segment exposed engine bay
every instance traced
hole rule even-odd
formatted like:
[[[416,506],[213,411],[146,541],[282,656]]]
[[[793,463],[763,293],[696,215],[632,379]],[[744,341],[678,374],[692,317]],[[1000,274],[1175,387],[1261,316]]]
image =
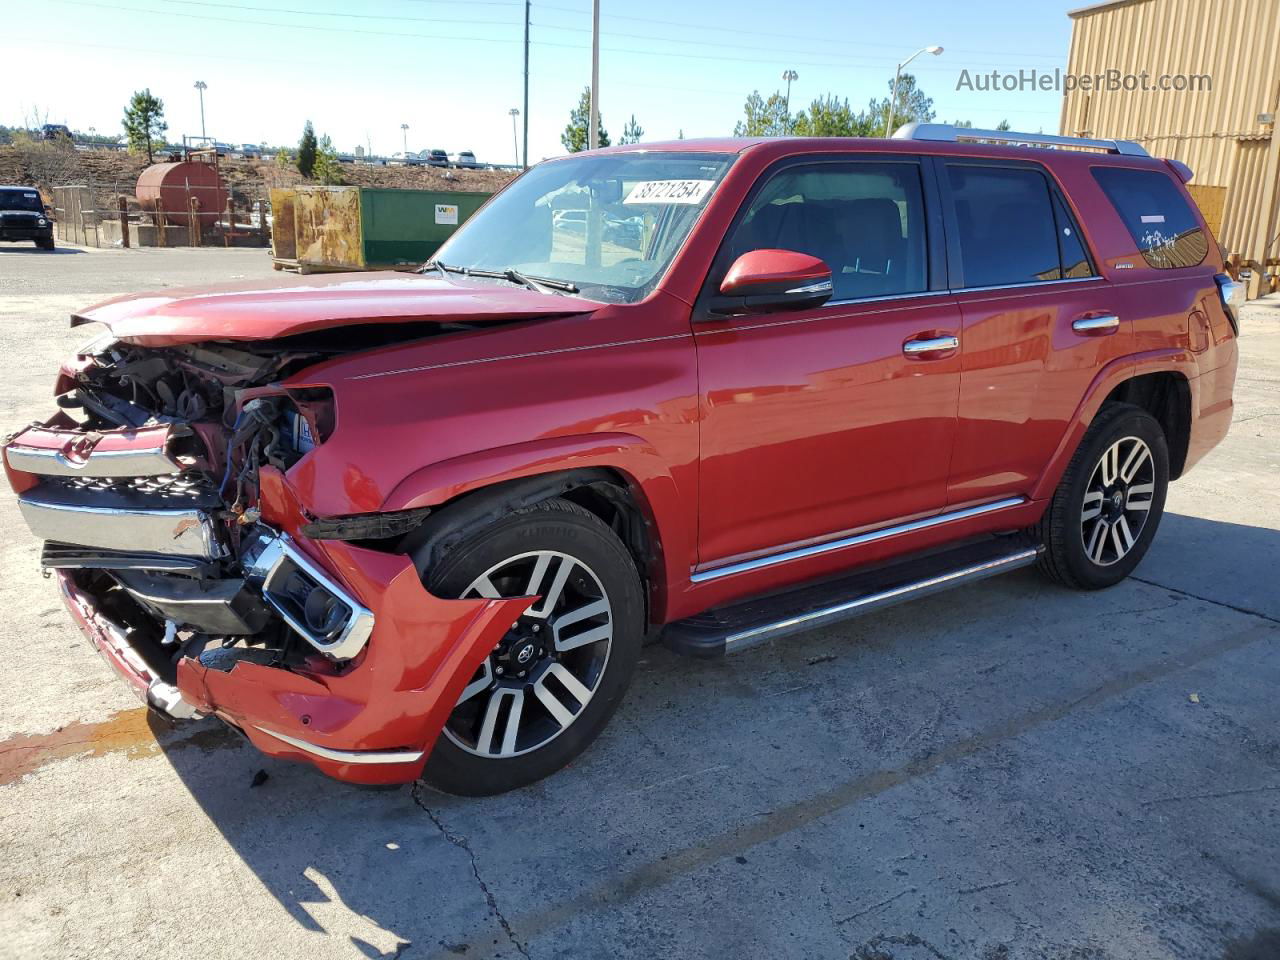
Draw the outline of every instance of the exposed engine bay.
[[[272,343],[255,343],[251,349],[214,342],[150,348],[109,341],[89,348],[63,370],[56,389],[59,414],[44,424],[34,425],[9,440],[5,457],[26,521],[45,541],[42,566],[67,573],[123,629],[156,676],[171,684],[177,660],[196,656],[204,666],[226,670],[240,660],[279,666],[304,663],[332,670],[357,653],[370,628],[368,612],[293,546],[287,534],[261,523],[262,478],[268,469],[282,476],[333,429],[332,397],[327,389],[285,390],[282,380],[327,355],[325,350],[289,350]],[[396,533],[394,518],[382,517],[380,530]]]

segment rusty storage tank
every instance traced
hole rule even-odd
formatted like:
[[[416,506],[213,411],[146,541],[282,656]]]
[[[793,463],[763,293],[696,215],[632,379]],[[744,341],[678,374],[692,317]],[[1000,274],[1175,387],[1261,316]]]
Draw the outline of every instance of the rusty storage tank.
[[[167,222],[176,225],[187,225],[190,199],[198,200],[201,227],[207,228],[218,222],[227,202],[227,194],[216,167],[210,163],[187,160],[179,162],[155,164],[144,170],[138,178],[136,194],[141,205],[146,209],[164,211]]]

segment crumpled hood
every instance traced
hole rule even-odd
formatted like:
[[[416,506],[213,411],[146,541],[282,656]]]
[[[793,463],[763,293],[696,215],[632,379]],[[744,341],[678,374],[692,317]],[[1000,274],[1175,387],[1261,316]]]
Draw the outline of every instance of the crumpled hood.
[[[287,275],[214,287],[178,289],[115,298],[73,315],[71,323],[102,322],[121,340],[143,346],[166,346],[212,340],[265,340],[345,326],[393,323],[493,322],[593,312],[600,305],[572,297],[546,294],[497,282],[480,284],[417,274],[334,274],[322,277]]]

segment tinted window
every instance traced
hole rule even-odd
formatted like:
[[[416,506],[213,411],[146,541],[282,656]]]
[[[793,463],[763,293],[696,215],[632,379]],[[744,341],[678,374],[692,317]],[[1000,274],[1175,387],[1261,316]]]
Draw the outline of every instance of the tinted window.
[[[1060,197],[1055,192],[1053,201],[1063,277],[1075,279],[1094,276],[1092,265],[1085,250],[1077,225]]]
[[[1049,185],[1043,174],[1031,169],[995,168],[966,165],[949,165],[947,169],[954,203],[964,287],[975,287],[1057,280],[1062,278],[1060,254]]]
[[[1170,177],[1160,172],[1112,168],[1095,168],[1092,173],[1117,211],[1148,265],[1155,268],[1166,269],[1195,266],[1203,261],[1208,251],[1207,239],[1187,201]]]
[[[920,172],[915,163],[868,163],[795,168],[773,175],[753,201],[730,239],[732,258],[754,249],[786,249],[822,258],[832,271],[833,301],[914,293],[926,290],[926,250]]]

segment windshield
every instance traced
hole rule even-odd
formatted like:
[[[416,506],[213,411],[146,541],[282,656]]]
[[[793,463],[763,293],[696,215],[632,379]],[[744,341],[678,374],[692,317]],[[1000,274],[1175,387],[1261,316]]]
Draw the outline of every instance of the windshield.
[[[531,277],[571,284],[586,298],[631,304],[647,295],[662,276],[732,161],[731,154],[685,153],[634,153],[579,156],[536,165],[500,194],[446,242],[433,260],[447,267],[501,272],[513,269]]]
[[[39,213],[43,212],[43,206],[38,192],[29,190],[0,190],[0,210],[19,211],[27,211]]]

